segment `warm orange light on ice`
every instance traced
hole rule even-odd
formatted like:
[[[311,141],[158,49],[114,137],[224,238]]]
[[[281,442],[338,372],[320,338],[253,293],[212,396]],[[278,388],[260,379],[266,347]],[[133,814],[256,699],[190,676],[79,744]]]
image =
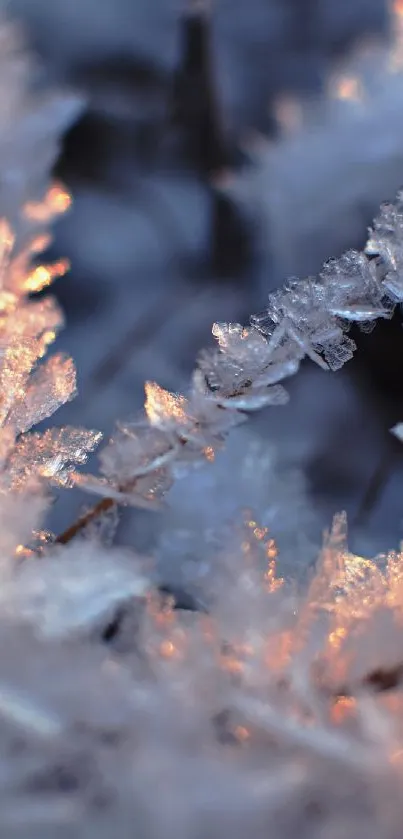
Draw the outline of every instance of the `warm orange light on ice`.
[[[145,387],[146,400],[145,403],[145,410],[152,425],[157,425],[169,419],[186,422],[187,417],[185,407],[187,403],[185,397],[171,393],[164,389],[154,382],[146,382]]]
[[[330,645],[334,651],[338,651],[340,648],[344,639],[347,637],[347,632],[346,628],[341,626],[336,629],[329,634],[328,638]]]
[[[58,213],[62,213],[66,211],[70,208],[71,204],[71,197],[61,184],[55,183],[50,189],[47,196],[48,205],[52,206],[53,210]]]
[[[226,655],[222,655],[220,661],[222,669],[229,673],[234,675],[243,673],[244,668],[243,663],[233,656],[231,657]]]
[[[333,705],[331,711],[331,716],[332,720],[335,724],[339,724],[345,721],[347,718],[352,716],[356,708],[356,700],[352,697],[342,696],[337,699]]]
[[[71,204],[71,197],[61,184],[55,183],[49,189],[43,201],[39,202],[28,202],[24,208],[24,215],[31,221],[39,223],[46,223],[50,221],[53,216],[62,214],[70,208]]]
[[[256,540],[263,543],[265,548],[267,559],[267,566],[264,575],[264,579],[267,589],[271,592],[277,591],[284,583],[284,579],[277,576],[277,548],[274,540],[269,535],[269,529],[263,526],[259,526],[255,520],[252,519],[246,522],[247,527],[251,530]],[[246,541],[242,543],[242,547],[245,554],[250,552],[250,544]]]
[[[166,640],[161,643],[160,648],[160,652],[161,656],[165,658],[169,658],[173,656],[175,653],[175,648],[174,644],[170,641]]]
[[[13,232],[9,224],[5,219],[0,219],[0,253],[3,258],[4,253],[9,253],[12,249],[14,245],[15,241],[15,237]]]
[[[292,630],[286,630],[278,633],[274,632],[267,640],[264,656],[264,660],[267,667],[273,672],[277,672],[281,673],[288,665],[295,647],[295,636]]]
[[[214,447],[209,446],[204,449],[204,454],[208,462],[212,463],[213,461],[214,463],[215,456],[215,452],[213,448]]]
[[[30,246],[32,252],[39,253],[43,252],[50,244],[52,240],[50,234],[43,234],[35,237]]]
[[[38,292],[49,285],[57,277],[59,277],[65,274],[69,268],[69,264],[68,260],[61,260],[51,265],[43,266],[39,266],[36,268],[28,275],[23,284],[23,290],[28,293]]]
[[[56,332],[53,330],[48,330],[43,333],[40,341],[40,345],[38,349],[38,357],[41,358],[45,355],[47,351],[49,346],[55,341],[56,337]]]

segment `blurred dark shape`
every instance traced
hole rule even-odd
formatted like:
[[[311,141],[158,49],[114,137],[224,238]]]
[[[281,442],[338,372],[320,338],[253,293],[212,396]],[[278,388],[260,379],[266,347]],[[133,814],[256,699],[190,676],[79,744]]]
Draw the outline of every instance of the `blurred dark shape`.
[[[161,133],[166,123],[166,108],[168,80],[163,72],[149,60],[130,56],[112,56],[100,63],[80,66],[74,73],[73,82],[76,87],[84,92],[88,102],[87,110],[81,120],[70,130],[65,139],[63,152],[59,162],[58,170],[66,178],[103,182],[109,173],[116,175],[113,160],[122,158],[134,168],[148,169],[156,162],[160,145]]]
[[[402,314],[399,307],[391,320],[379,320],[373,330],[367,333],[354,326],[351,332],[357,347],[354,358],[349,365],[349,372],[362,395],[371,418],[377,417],[382,433],[381,445],[368,453],[369,474],[367,482],[362,488],[359,505],[350,517],[351,528],[362,527],[368,523],[382,496],[394,470],[403,457],[403,445],[390,431],[395,424],[403,420],[403,339]],[[332,438],[325,450],[318,453],[308,466],[308,476],[313,496],[324,498],[333,498],[338,495],[343,499],[354,484],[359,493],[360,473],[353,468],[355,452],[350,448],[352,440],[359,437],[361,430],[348,415],[336,430],[332,430]],[[345,450],[347,445],[349,457],[341,457],[339,453]]]
[[[222,117],[219,106],[217,90],[217,79],[214,74],[211,43],[211,17],[206,10],[193,11],[185,9],[180,24],[181,32],[179,65],[174,75],[173,98],[173,121],[180,128],[183,135],[185,154],[192,166],[203,175],[213,174],[226,168],[235,162],[229,142],[225,136]]]
[[[244,162],[243,156],[225,128],[223,116],[219,102],[218,81],[214,68],[212,52],[212,20],[208,9],[203,4],[191,5],[185,9],[180,22],[180,56],[173,83],[172,119],[181,136],[185,158],[206,185],[211,198],[210,245],[208,268],[215,278],[231,280],[243,278],[252,265],[254,248],[253,235],[244,215],[231,198],[215,188],[211,178],[239,166]]]
[[[356,518],[356,524],[364,524],[375,508],[384,490],[397,463],[401,462],[403,454],[403,444],[390,432],[390,428],[403,420],[403,334],[402,313],[399,306],[391,321],[380,321],[372,332],[368,334],[355,331],[354,338],[357,344],[356,357],[352,366],[352,372],[356,379],[358,387],[365,392],[371,410],[378,414],[385,433],[385,438],[382,450],[377,456],[371,477],[365,490]]]
[[[369,395],[372,393],[375,402],[385,415],[385,421],[388,427],[403,419],[403,339],[402,314],[399,307],[391,320],[380,321],[370,333],[359,332],[358,328],[353,331],[353,336],[357,346],[356,358],[352,370],[361,386],[365,388]]]
[[[105,284],[89,278],[87,273],[84,277],[76,270],[72,270],[68,277],[67,281],[63,278],[58,279],[55,284],[55,290],[59,304],[65,312],[68,312],[68,319],[71,326],[85,322],[92,318],[94,318],[107,307],[113,293]],[[56,253],[55,249],[50,254]]]
[[[211,245],[211,269],[213,274],[223,279],[233,279],[237,277],[245,277],[249,271],[252,280],[253,276],[253,266],[255,262],[255,236],[250,223],[245,217],[242,211],[233,200],[212,187]]]
[[[357,347],[351,371],[357,382],[357,386],[363,391],[373,411],[379,415],[382,426],[385,430],[385,446],[379,462],[374,471],[373,477],[367,490],[367,500],[364,504],[365,508],[375,503],[377,492],[382,490],[384,483],[387,479],[394,464],[403,455],[403,446],[388,430],[403,419],[403,327],[401,306],[396,306],[393,316],[390,320],[380,320],[372,330],[362,331],[356,325],[351,331]],[[387,270],[378,254],[368,254],[376,264],[380,277],[384,276]]]

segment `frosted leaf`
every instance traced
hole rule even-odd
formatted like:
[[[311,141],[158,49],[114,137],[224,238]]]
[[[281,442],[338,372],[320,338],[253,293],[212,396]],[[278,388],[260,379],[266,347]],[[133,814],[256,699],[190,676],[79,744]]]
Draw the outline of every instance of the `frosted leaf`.
[[[309,357],[314,362],[324,370],[328,370],[328,365],[327,363],[316,350],[314,345],[310,336],[301,331],[290,323],[286,321],[286,332],[293,341],[298,344],[303,351],[305,355]]]
[[[14,298],[13,311],[8,308],[0,312],[0,342],[4,345],[24,339],[38,339],[38,352],[44,353],[48,345],[54,341],[58,330],[60,329],[64,322],[62,314],[55,300],[51,296],[39,301],[18,301]]]
[[[259,368],[269,363],[271,354],[268,348],[267,342],[259,332],[252,327],[243,327],[239,324],[215,323],[212,328],[212,334],[217,340],[221,350],[225,356],[232,359],[241,367],[246,370],[250,367],[254,368]]]
[[[383,283],[387,292],[395,303],[403,303],[403,279],[400,273],[399,274],[391,272],[385,276]]]
[[[28,251],[21,263],[18,255],[10,254],[8,244],[3,257],[7,263],[2,286],[7,286],[11,271],[14,278],[12,284],[14,291],[0,291],[0,381],[2,396],[0,403],[0,424],[11,428],[9,440],[16,434],[27,431],[34,424],[49,416],[75,393],[75,371],[72,361],[59,354],[41,366],[37,364],[55,339],[56,333],[63,321],[59,308],[51,298],[33,301],[17,296],[24,292],[25,276],[29,285],[36,273],[30,273]],[[7,464],[10,468],[9,485],[15,489],[24,487],[33,475],[61,480],[67,480],[68,469],[64,471],[69,463],[81,462],[78,443],[82,443],[82,452],[93,449],[94,440],[92,431],[87,437],[74,438],[67,428],[65,433],[56,431],[52,440],[52,432],[27,438],[20,436],[13,450],[11,444],[7,454]],[[31,241],[31,250],[36,250],[47,243],[47,238],[42,236],[40,241],[34,237]],[[8,228],[3,227],[2,234],[4,239]]]
[[[169,469],[160,468],[142,476],[135,478],[126,485],[120,485],[119,490],[122,496],[126,499],[124,503],[134,506],[148,506],[149,509],[161,507],[163,501],[163,497],[170,488],[172,484],[172,475]]]
[[[296,628],[296,633],[303,638],[321,611],[326,611],[330,600],[329,593],[334,580],[338,578],[343,564],[343,557],[347,550],[347,520],[345,512],[334,517],[330,533],[325,534],[324,543],[320,554],[312,581],[307,593],[305,606],[301,610]]]
[[[136,598],[144,599],[149,589],[149,582],[137,569],[132,557],[116,551],[115,555],[106,554],[97,543],[81,542],[79,553],[75,547],[63,548],[63,558],[58,551],[54,556],[43,556],[40,560],[23,563],[12,578],[0,590],[0,615],[14,621],[31,622],[40,634],[47,638],[63,638],[79,632],[89,632],[113,615],[117,606]]]
[[[300,282],[290,281],[283,290],[274,293],[269,296],[269,312],[266,319],[259,315],[257,325],[259,329],[263,329],[268,338],[269,350],[286,350],[289,358],[298,362],[305,354],[326,370],[328,366],[315,349],[315,335],[323,336],[333,326],[331,317],[324,306],[323,296],[323,288],[311,278]]]
[[[149,426],[144,422],[128,424],[120,424],[116,433],[100,454],[101,472],[108,478],[116,479],[121,483],[125,483],[129,480],[148,473],[167,465],[175,455],[177,444],[175,438],[156,426]]]
[[[14,406],[9,415],[9,420],[19,433],[29,430],[33,425],[37,424],[54,413],[59,407],[74,397],[76,389],[76,377],[74,365],[70,358],[61,354],[52,357],[42,365],[30,376],[28,384],[22,397]]]
[[[54,182],[49,188],[43,200],[39,202],[29,201],[23,206],[23,214],[29,221],[46,226],[50,224],[55,217],[60,214],[64,214],[71,206],[71,197],[64,187],[61,183]]]
[[[294,358],[295,359],[286,359],[283,361],[279,361],[276,363],[270,364],[265,371],[255,377],[253,381],[253,387],[257,388],[264,385],[270,385],[275,384],[280,381],[293,375],[298,371],[300,364],[299,360]]]
[[[163,427],[168,427],[184,425],[189,421],[186,413],[187,399],[179,394],[171,393],[158,385],[156,382],[146,382],[144,386],[146,399],[144,407],[149,420],[152,425]]]
[[[245,422],[245,416],[240,412],[233,410],[230,413],[225,411],[213,400],[205,398],[211,395],[211,390],[207,385],[206,380],[206,376],[201,369],[196,369],[193,374],[192,381],[192,391],[189,400],[189,412],[195,419],[197,426],[197,433],[202,435],[216,434],[220,435],[233,427]],[[192,431],[187,429],[186,436],[191,435]]]
[[[330,313],[349,321],[368,321],[378,317],[390,317],[393,311],[393,305],[386,305],[385,292],[379,280],[376,266],[373,261],[368,259],[365,254],[351,250],[342,255],[339,259],[331,259],[324,266],[320,276],[327,292],[327,306]]]
[[[294,368],[301,356],[306,355],[324,369],[337,369],[350,358],[354,349],[354,343],[343,334],[350,322],[358,322],[365,330],[377,317],[390,318],[393,312],[393,303],[387,300],[375,265],[363,253],[348,251],[338,259],[331,259],[324,266],[318,279],[311,278],[301,281],[292,279],[283,288],[269,295],[269,308],[267,312],[255,316],[251,319],[253,324],[268,340],[269,351],[288,350],[288,360],[294,361]]]
[[[23,399],[29,374],[38,357],[39,346],[35,341],[19,340],[8,346],[2,350],[0,345],[0,424],[4,423],[14,402],[19,401]]]
[[[250,386],[250,376],[243,370],[242,366],[237,364],[234,360],[225,357],[220,351],[212,350],[204,350],[199,354],[198,361],[198,366],[201,376],[203,377],[208,390],[212,393],[221,393],[226,396],[230,396],[232,392],[242,389],[247,382]]]
[[[84,464],[90,452],[94,450],[99,443],[102,435],[98,432],[75,428],[65,427],[61,429],[50,429],[41,434],[36,432],[25,434],[17,442],[9,460],[9,476],[11,488],[22,488],[33,474],[47,479],[52,483],[62,485],[69,485],[72,464]]]
[[[401,205],[386,203],[381,206],[380,214],[374,221],[373,228],[369,230],[369,238],[365,248],[368,254],[380,257],[384,271],[383,286],[395,302],[403,302],[402,272],[403,268],[403,214]]]
[[[69,268],[68,260],[62,259],[52,263],[32,266],[33,259],[37,259],[37,254],[48,248],[51,242],[51,237],[44,233],[35,236],[12,258],[4,278],[4,284],[8,292],[20,298],[24,295],[37,293],[48,287],[55,279],[64,275]]]
[[[361,323],[360,324],[375,320],[379,318],[390,318],[390,311],[381,308],[367,307],[360,305],[350,307],[346,306],[331,306],[329,309],[330,313],[351,322]]]
[[[228,397],[224,397],[219,393],[209,398],[225,408],[233,408],[244,411],[254,411],[270,405],[282,405],[287,403],[288,399],[287,391],[281,386],[274,386],[266,389],[266,387],[245,389],[242,394],[235,394]]]
[[[162,509],[162,496],[170,487],[172,482],[167,473],[153,473],[143,479],[138,479],[125,486],[91,475],[74,472],[70,477],[73,483],[81,489],[104,498],[108,498],[121,504],[136,507],[140,509],[153,510]]]
[[[312,334],[312,341],[315,345],[324,349],[329,345],[333,345],[344,340],[345,336],[343,325],[333,318],[327,322],[320,325]]]
[[[354,341],[345,335],[343,335],[342,339],[335,343],[330,342],[323,347],[323,352],[330,369],[333,371],[337,371],[347,362],[352,358],[356,346]]]
[[[52,283],[54,279],[63,276],[67,271],[69,267],[69,264],[67,260],[60,260],[52,264],[41,265],[34,268],[26,277],[23,283],[22,290],[26,293],[35,293],[41,291]]]
[[[22,276],[28,274],[31,269],[31,265],[33,258],[47,250],[52,243],[53,239],[51,231],[42,227],[39,231],[34,225],[34,229],[27,232],[23,243],[19,243],[18,248],[13,251],[7,274],[7,280],[8,282],[15,277],[16,280]],[[16,294],[19,289],[15,289]],[[24,216],[24,207],[22,211]]]
[[[198,360],[198,366],[200,373],[204,378],[205,383],[209,392],[218,396],[229,397],[243,391],[245,388],[249,388],[252,384],[251,371],[245,369],[233,359],[227,357],[219,351],[211,350],[205,350],[200,353]]]
[[[238,324],[213,324],[213,334],[217,339],[228,369],[232,369],[239,379],[242,375],[246,380],[251,380],[253,386],[268,385],[275,384],[297,371],[299,364],[299,360],[293,352],[291,346],[286,346],[281,341],[276,345],[267,341],[257,329],[243,327]]]
[[[244,410],[256,410],[264,405],[277,404],[283,404],[287,400],[286,393],[281,386],[268,387],[266,389],[259,379],[259,375],[262,374],[262,379],[268,383],[277,381],[275,368],[260,366],[256,371],[251,371],[250,367],[246,370],[231,359],[227,359],[221,352],[205,351],[199,355],[199,361],[198,382],[205,380],[206,394],[209,400],[224,408]],[[285,371],[284,366],[280,365],[277,369],[280,378],[284,377]],[[288,368],[295,369],[295,365],[289,362],[284,362]],[[255,375],[257,382],[255,387]]]
[[[270,308],[250,316],[251,325],[263,335],[267,337],[272,337],[275,331],[281,332],[280,339],[281,341],[284,336],[284,330],[278,327],[277,322],[274,318]]]
[[[165,419],[161,424],[149,425],[144,419],[137,422],[119,424],[116,433],[100,455],[100,470],[104,477],[96,478],[92,476],[75,474],[74,482],[87,491],[92,491],[99,495],[111,498],[122,503],[148,509],[159,508],[162,497],[170,487],[172,482],[171,465],[178,454],[179,447],[184,447],[185,439],[175,433],[175,424],[165,427]],[[177,430],[182,434],[182,424]]]

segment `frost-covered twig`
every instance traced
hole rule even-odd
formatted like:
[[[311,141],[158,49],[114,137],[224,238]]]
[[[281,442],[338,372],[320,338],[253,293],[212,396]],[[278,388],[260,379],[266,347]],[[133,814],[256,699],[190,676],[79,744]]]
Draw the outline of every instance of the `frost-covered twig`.
[[[355,346],[347,331],[353,322],[365,330],[371,329],[378,318],[390,318],[396,305],[403,300],[403,193],[399,193],[396,203],[383,205],[371,231],[365,252],[349,251],[338,259],[331,259],[325,264],[319,277],[289,281],[284,288],[271,294],[268,309],[261,314],[253,316],[249,328],[236,324],[214,324],[213,333],[219,348],[201,352],[190,390],[186,396],[170,393],[154,383],[146,383],[146,416],[133,423],[119,423],[116,434],[101,454],[101,478],[74,473],[71,479],[80,487],[125,504],[153,507],[157,505],[175,478],[190,467],[212,459],[231,428],[244,421],[249,413],[267,406],[284,404],[289,397],[281,382],[297,372],[303,359],[308,357],[324,370],[337,370],[352,357]]]
[[[64,545],[67,544],[78,535],[87,529],[94,521],[108,512],[115,506],[116,502],[113,499],[107,498],[102,499],[88,511],[81,516],[70,526],[55,538],[55,543]]]

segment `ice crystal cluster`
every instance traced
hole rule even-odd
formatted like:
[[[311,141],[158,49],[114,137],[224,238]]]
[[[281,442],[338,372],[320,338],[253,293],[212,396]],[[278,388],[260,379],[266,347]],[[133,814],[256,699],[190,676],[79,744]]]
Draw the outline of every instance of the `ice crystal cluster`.
[[[218,348],[201,353],[188,394],[180,396],[148,382],[144,415],[137,422],[121,423],[100,456],[101,476],[89,476],[77,469],[100,440],[96,431],[64,428],[40,432],[30,430],[75,393],[73,362],[57,354],[44,357],[62,321],[52,297],[35,297],[66,265],[37,265],[37,254],[46,247],[48,224],[70,201],[60,186],[48,184],[46,175],[63,120],[40,117],[43,171],[30,171],[31,154],[14,160],[17,236],[5,219],[0,230],[0,334],[1,338],[0,471],[0,837],[52,837],[175,839],[236,837],[333,839],[344,836],[390,839],[401,836],[403,772],[403,554],[394,552],[373,561],[348,553],[345,517],[336,517],[310,581],[302,589],[277,575],[275,535],[248,510],[209,543],[209,561],[198,581],[197,610],[180,608],[151,584],[150,561],[131,550],[106,548],[101,537],[118,503],[158,509],[173,481],[194,465],[210,464],[231,429],[260,407],[281,405],[288,398],[282,382],[296,371],[305,357],[327,370],[336,370],[353,355],[354,345],[347,331],[353,321],[368,329],[403,302],[403,198],[381,208],[364,252],[351,252],[326,264],[319,276],[292,282],[270,296],[269,307],[248,326],[216,324],[213,329]],[[67,487],[78,485],[101,496],[96,505],[58,538],[39,530],[53,485]],[[17,78],[22,57],[12,49],[13,29],[0,31],[5,98],[8,78]],[[9,88],[17,100],[9,126],[34,107],[24,85]],[[23,117],[24,143],[31,136]]]

